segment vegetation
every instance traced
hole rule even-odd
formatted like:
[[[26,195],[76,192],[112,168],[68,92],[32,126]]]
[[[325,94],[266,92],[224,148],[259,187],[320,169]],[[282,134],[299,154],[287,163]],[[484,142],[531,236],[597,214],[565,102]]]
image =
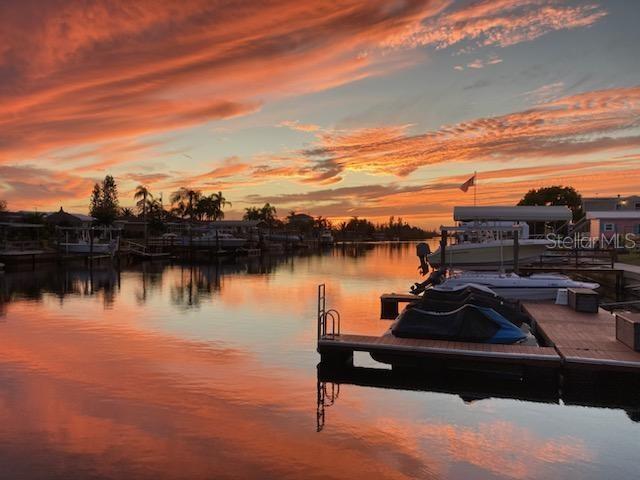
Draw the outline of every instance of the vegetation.
[[[0,200],[0,212],[3,212],[7,211],[7,202],[4,200]]]
[[[396,219],[392,216],[387,223],[375,224],[368,220],[355,217],[351,218],[348,222],[341,222],[336,230],[338,238],[342,240],[361,239],[394,240],[394,239],[407,240],[415,240],[428,238],[437,236],[437,232],[433,231],[426,231],[418,227],[412,226],[405,222],[400,218]]]
[[[573,187],[553,186],[536,189],[529,190],[520,201],[517,205],[522,206],[555,206],[566,205],[571,209],[572,213],[573,221],[576,222],[585,216],[582,207],[582,197]]]
[[[245,220],[256,220],[264,222],[267,225],[272,228],[281,225],[282,223],[277,217],[277,212],[276,207],[272,206],[268,203],[265,203],[263,207],[253,207],[245,208],[245,212],[243,218]]]
[[[115,180],[111,175],[106,175],[102,183],[103,184],[95,183],[90,200],[90,215],[96,218],[97,223],[106,225],[110,225],[117,217],[120,211],[119,206],[117,186]]]
[[[147,218],[147,210],[150,203],[153,202],[153,196],[147,187],[143,185],[137,185],[134,195],[134,201],[136,201],[136,205],[138,212],[142,214],[145,219]]]
[[[210,220],[212,221],[224,219],[224,208],[232,204],[223,196],[222,192],[213,193],[205,197],[201,191],[183,187],[172,193],[170,199],[173,206],[172,212],[183,219],[188,218],[191,220]]]

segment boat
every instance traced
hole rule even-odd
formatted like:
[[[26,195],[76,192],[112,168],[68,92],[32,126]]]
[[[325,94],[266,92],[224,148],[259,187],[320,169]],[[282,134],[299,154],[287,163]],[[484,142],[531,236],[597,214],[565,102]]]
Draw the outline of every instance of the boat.
[[[273,242],[279,242],[287,244],[288,243],[293,244],[297,244],[303,241],[303,237],[299,234],[283,233],[270,233],[266,235],[265,234],[264,239]]]
[[[334,241],[334,239],[330,231],[323,231],[320,235],[319,239],[319,243],[322,245],[333,245]]]
[[[118,238],[107,241],[94,240],[93,245],[88,241],[83,239],[73,242],[64,242],[58,243],[58,249],[66,253],[83,254],[107,254],[111,255],[117,251],[119,243]]]
[[[576,281],[565,275],[554,273],[543,273],[521,276],[516,273],[465,271],[455,271],[447,277],[442,279],[442,283],[433,287],[437,290],[446,291],[456,290],[470,284],[486,287],[505,298],[523,300],[550,300],[555,299],[559,289],[575,288],[596,289],[600,287],[599,283]]]
[[[451,266],[501,266],[515,264],[514,232],[518,232],[518,262],[528,262],[539,259],[552,244],[551,240],[544,238],[530,238],[528,222],[568,222],[572,219],[570,208],[563,206],[499,206],[497,207],[454,207],[454,220],[460,223],[454,226],[441,226],[441,230],[450,234],[454,242],[445,246],[445,264]],[[430,265],[437,267],[442,263],[441,247],[434,252],[425,256]]]
[[[69,227],[57,226],[56,231],[58,235],[57,248],[60,252],[75,254],[104,254],[113,255],[118,251],[120,244],[120,229],[105,226],[101,227],[86,226],[76,227]]]
[[[539,345],[529,326],[530,318],[520,310],[518,303],[506,299],[484,286],[465,285],[447,290],[431,287],[426,290],[419,301],[409,305],[396,319],[383,337],[436,340],[443,340],[451,342],[465,342],[487,344],[515,344],[531,346]],[[372,356],[375,360],[395,366],[411,365],[411,361],[398,354],[386,352],[371,352]]]
[[[244,246],[248,243],[246,239],[236,237],[229,233],[220,231],[210,231],[199,237],[195,237],[191,238],[187,237],[183,238],[183,244],[186,246],[201,246],[227,248],[239,248]]]

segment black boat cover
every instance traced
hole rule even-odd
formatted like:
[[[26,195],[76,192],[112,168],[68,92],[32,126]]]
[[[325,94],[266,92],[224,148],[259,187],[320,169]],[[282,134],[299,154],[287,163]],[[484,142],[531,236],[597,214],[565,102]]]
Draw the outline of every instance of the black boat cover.
[[[447,292],[432,290],[427,290],[419,302],[412,305],[408,308],[416,307],[429,312],[449,312],[468,304],[492,309],[514,324],[519,327],[528,320],[528,316],[521,312],[516,302],[506,300],[499,296],[476,289],[464,289],[459,291]]]
[[[391,329],[393,335],[399,337],[487,343],[495,343],[510,344],[523,340],[526,336],[521,330],[493,309],[474,305],[467,304],[455,310],[443,313],[426,311],[419,307],[406,308],[396,320]]]

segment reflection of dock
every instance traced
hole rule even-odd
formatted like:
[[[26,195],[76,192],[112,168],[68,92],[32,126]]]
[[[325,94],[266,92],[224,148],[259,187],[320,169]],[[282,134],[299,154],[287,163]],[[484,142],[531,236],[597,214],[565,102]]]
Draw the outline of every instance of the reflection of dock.
[[[541,403],[571,405],[624,410],[629,418],[635,421],[640,421],[640,390],[625,384],[617,383],[617,388],[598,388],[591,385],[564,383],[560,389],[557,382],[540,381],[536,379],[525,381],[504,378],[492,379],[469,372],[456,372],[452,374],[418,374],[408,371],[363,367],[342,367],[336,368],[320,363],[317,369],[317,431],[321,431],[325,426],[326,418],[326,408],[333,406],[338,399],[341,385],[353,385],[363,387],[411,391],[420,391],[456,395],[466,402],[472,402],[495,398]]]

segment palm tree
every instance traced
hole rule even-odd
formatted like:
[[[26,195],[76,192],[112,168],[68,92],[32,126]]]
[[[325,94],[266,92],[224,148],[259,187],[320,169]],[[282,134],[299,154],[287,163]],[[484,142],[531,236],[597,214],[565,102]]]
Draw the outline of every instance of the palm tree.
[[[225,206],[232,204],[226,200],[222,194],[222,192],[218,192],[200,198],[196,206],[196,214],[199,219],[204,219],[216,221],[224,218],[224,214],[223,210]]]
[[[212,195],[204,196],[198,200],[196,207],[196,214],[199,220],[207,219],[208,220],[216,220],[217,208],[218,208],[215,200]]]
[[[232,203],[226,200],[221,191],[211,194],[209,198],[212,198],[215,203],[216,207],[215,212],[215,216],[214,220],[224,219],[224,211],[223,211],[226,206],[232,206]]]
[[[126,217],[135,216],[134,210],[128,207],[124,207],[120,209],[120,214],[122,217]]]
[[[177,204],[173,209],[175,213],[183,218],[188,217],[192,219],[196,218],[196,206],[198,202],[202,197],[202,192],[199,190],[190,189],[185,187],[182,187],[171,194],[170,199],[172,205]]]
[[[134,196],[134,200],[137,200],[136,205],[138,209],[146,220],[147,208],[149,203],[153,197],[147,186],[143,185],[137,185]]]

